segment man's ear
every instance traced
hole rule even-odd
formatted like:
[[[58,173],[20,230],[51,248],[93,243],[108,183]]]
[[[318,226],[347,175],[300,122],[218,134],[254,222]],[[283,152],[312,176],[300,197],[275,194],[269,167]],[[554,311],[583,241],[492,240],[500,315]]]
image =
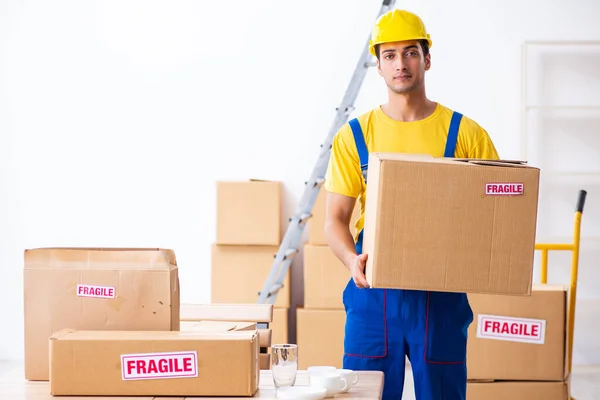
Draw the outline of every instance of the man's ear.
[[[431,67],[431,55],[429,52],[425,57],[425,69],[426,71],[430,69]]]
[[[382,71],[380,67],[380,61],[377,57],[376,59],[376,68],[378,73],[382,78],[383,76],[383,75]]]

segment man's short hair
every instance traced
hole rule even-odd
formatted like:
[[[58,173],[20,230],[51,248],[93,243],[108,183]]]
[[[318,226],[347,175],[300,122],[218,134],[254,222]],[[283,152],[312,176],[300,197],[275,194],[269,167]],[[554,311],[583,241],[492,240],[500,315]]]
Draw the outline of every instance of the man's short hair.
[[[423,53],[424,57],[428,55],[426,54],[429,54],[429,48],[427,40],[426,40],[422,39],[424,40],[419,40],[418,43],[420,43]],[[380,58],[380,44],[378,44],[374,46],[377,59],[379,60]]]

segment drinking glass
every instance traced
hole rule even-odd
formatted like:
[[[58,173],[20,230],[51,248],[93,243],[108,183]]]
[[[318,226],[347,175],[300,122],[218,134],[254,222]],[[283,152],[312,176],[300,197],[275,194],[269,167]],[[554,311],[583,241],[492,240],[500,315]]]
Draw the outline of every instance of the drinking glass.
[[[298,348],[296,344],[276,344],[271,346],[272,352],[272,367],[271,367],[275,388],[277,389],[281,387],[294,386],[298,367],[297,360],[298,352]]]

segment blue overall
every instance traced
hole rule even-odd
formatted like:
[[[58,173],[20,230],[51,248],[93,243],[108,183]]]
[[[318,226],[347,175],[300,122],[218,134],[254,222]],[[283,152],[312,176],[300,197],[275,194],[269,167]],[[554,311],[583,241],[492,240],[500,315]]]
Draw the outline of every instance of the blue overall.
[[[343,301],[346,312],[343,367],[355,370],[376,370],[385,372],[383,400],[401,399],[404,385],[405,371],[405,357],[409,358],[414,378],[416,400],[466,400],[466,358],[467,330],[474,318],[466,294],[392,289],[359,289],[351,278],[343,292]],[[349,122],[353,132],[365,181],[368,162],[368,151],[358,120],[354,119]],[[454,157],[459,126],[462,114],[455,112],[450,124],[444,157]],[[362,252],[362,230],[356,244],[357,255]]]

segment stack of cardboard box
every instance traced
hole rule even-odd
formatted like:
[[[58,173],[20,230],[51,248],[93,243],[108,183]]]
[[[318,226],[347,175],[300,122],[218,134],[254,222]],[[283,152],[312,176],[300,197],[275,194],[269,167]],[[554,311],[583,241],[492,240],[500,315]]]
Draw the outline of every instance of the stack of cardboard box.
[[[326,192],[322,188],[313,207],[313,215],[308,224],[308,242],[304,247],[304,307],[297,308],[297,340],[301,353],[299,357],[299,368],[305,368],[312,365],[333,365],[341,368],[343,353],[345,313],[342,297],[343,290],[350,280],[350,276],[348,270],[328,247],[324,232],[325,220],[325,208]],[[360,215],[360,207],[356,205],[350,224],[351,233],[355,233],[354,226]]]
[[[211,303],[255,303],[269,273],[282,238],[282,210],[283,184],[277,181],[249,180],[247,181],[221,181],[216,183],[216,207],[217,211],[216,241],[212,246]],[[290,275],[288,272],[273,308],[273,320],[271,324],[272,336],[270,341],[274,343],[288,343],[288,314],[290,306]]]
[[[233,326],[222,324],[207,330],[180,331],[180,296],[178,270],[174,252],[167,249],[47,248],[26,250],[24,268],[25,376],[27,380],[50,381],[45,387],[52,395],[141,396],[199,396],[208,395],[249,396],[256,392],[259,381],[259,332],[254,325]],[[270,319],[272,315],[263,315],[262,319]]]
[[[154,249],[112,249],[40,248],[24,251],[24,292],[25,376],[27,380],[49,381],[49,337],[63,329],[96,330],[179,331],[179,308],[180,300],[178,270],[174,252],[170,250]]]
[[[518,400],[535,399],[569,400],[568,356],[567,347],[567,287],[555,285],[534,285],[531,296],[512,296],[469,294],[469,300],[474,313],[474,321],[469,330],[468,355],[468,396],[470,400],[484,399],[489,400],[509,398]]]

